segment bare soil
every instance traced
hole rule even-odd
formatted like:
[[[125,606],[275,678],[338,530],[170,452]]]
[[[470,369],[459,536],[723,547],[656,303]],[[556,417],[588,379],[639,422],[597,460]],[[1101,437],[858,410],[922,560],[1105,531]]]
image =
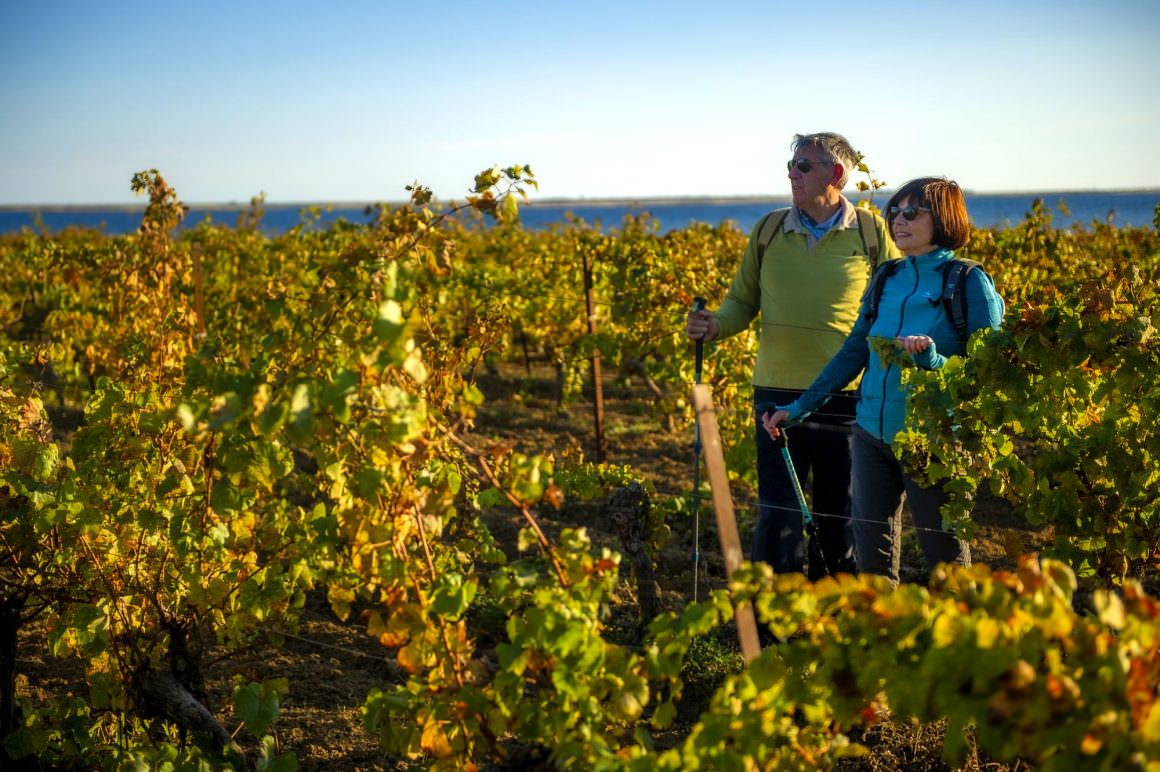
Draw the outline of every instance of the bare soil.
[[[401,674],[386,650],[368,636],[360,620],[338,621],[320,590],[310,597],[299,629],[292,635],[271,631],[272,644],[216,662],[211,659],[206,668],[211,706],[229,729],[239,726],[228,707],[234,677],[254,680],[285,676],[291,685],[274,732],[282,751],[294,751],[303,770],[391,770],[412,768],[406,761],[389,757],[362,724],[361,707],[369,690],[400,682]],[[581,452],[595,458],[592,402],[585,400],[561,410],[557,403],[553,373],[541,365],[529,374],[521,367],[507,367],[479,379],[486,398],[472,442],[482,446],[491,440],[513,440],[523,452]],[[607,377],[603,386],[608,462],[631,466],[654,485],[659,497],[688,494],[692,485],[692,426],[666,431],[648,412],[652,395],[642,382]],[[888,770],[947,770],[940,758],[942,734],[940,728],[884,724],[860,739],[873,748],[871,756],[843,769]],[[1000,566],[1012,564],[1011,555],[1041,547],[1051,535],[1031,529],[1002,502],[983,495],[976,514],[981,530],[971,544],[975,561]],[[36,703],[53,695],[85,694],[83,664],[43,657],[44,631],[34,624],[21,632],[18,692]],[[662,608],[678,609],[690,598],[692,586],[692,524],[686,518],[669,524],[673,535],[656,561]],[[541,526],[552,536],[565,527],[587,526],[595,543],[619,549],[618,538],[590,505],[566,505],[557,510],[539,512]],[[725,581],[712,512],[705,506],[701,516],[702,591]],[[706,705],[716,683],[712,680],[691,686],[679,717],[686,723],[658,739],[660,746],[674,744]],[[484,512],[484,519],[505,551],[513,555],[521,520],[510,511]],[[634,628],[637,614],[635,587],[625,580],[615,604],[610,634]],[[732,491],[744,544],[752,527],[753,491]],[[906,577],[920,581],[924,572],[917,549],[904,549]],[[967,769],[1011,769],[974,758]],[[524,757],[520,768],[549,768],[533,755]],[[725,634],[722,644],[737,647]]]

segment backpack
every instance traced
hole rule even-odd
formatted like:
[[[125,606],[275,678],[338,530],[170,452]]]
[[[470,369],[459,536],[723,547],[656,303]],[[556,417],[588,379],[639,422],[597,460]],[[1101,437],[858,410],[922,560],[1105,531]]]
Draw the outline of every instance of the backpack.
[[[972,260],[955,258],[940,268],[943,280],[940,298],[947,316],[952,324],[959,342],[964,345],[969,337],[968,326],[966,293],[963,289],[966,277],[974,270],[983,270],[980,263]],[[876,319],[883,290],[886,279],[895,273],[904,260],[893,260],[884,264],[872,277],[867,292],[869,300],[867,308],[867,316],[871,323]]]
[[[856,206],[855,211],[857,216],[859,233],[873,272],[878,266],[879,249],[880,245],[876,226],[873,215],[869,210]],[[790,209],[783,209],[771,212],[765,215],[759,227],[756,245],[758,276],[760,273],[766,248],[781,228]]]

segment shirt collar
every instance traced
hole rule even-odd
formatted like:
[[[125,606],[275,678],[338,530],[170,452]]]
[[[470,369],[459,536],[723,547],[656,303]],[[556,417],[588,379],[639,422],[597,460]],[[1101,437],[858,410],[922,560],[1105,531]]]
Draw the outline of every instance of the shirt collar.
[[[857,216],[854,205],[843,195],[840,199],[841,209],[834,215],[837,219],[831,227],[839,229],[848,229],[857,226]],[[787,232],[797,231],[809,233],[810,229],[802,219],[801,214],[796,206],[792,206],[783,225],[783,230]]]

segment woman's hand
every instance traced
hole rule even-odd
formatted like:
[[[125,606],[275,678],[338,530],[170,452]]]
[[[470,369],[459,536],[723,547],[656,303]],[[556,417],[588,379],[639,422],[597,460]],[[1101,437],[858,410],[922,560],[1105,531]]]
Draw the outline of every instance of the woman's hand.
[[[922,352],[931,347],[932,340],[929,336],[922,335],[900,337],[896,339],[897,344],[907,352],[912,355]]]
[[[692,311],[688,314],[686,322],[686,332],[689,338],[693,340],[711,341],[716,338],[718,331],[717,321],[713,313],[705,310]]]
[[[762,415],[762,420],[763,426],[772,439],[777,439],[780,435],[781,431],[778,427],[789,417],[789,413],[784,410],[778,410],[772,413],[767,412]]]

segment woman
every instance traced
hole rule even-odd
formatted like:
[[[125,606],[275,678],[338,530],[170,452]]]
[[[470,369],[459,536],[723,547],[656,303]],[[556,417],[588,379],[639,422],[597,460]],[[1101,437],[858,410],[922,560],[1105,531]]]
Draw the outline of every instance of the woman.
[[[875,304],[868,289],[857,320],[842,347],[804,394],[793,402],[763,414],[763,426],[775,440],[780,434],[779,426],[802,419],[862,374],[851,444],[852,474],[852,513],[858,571],[884,575],[897,585],[899,576],[902,496],[907,495],[920,543],[928,567],[940,562],[970,563],[969,545],[944,530],[939,509],[948,497],[942,487],[925,488],[906,474],[892,450],[891,443],[904,424],[906,393],[899,366],[870,352],[870,339],[891,339],[919,368],[940,369],[948,356],[965,354],[965,348],[942,299],[945,273],[955,262],[954,250],[967,244],[970,227],[962,193],[956,182],[930,177],[910,181],[893,195],[884,211],[893,239],[905,257],[880,266],[871,287],[880,281],[881,291]],[[967,272],[958,291],[965,292],[967,331],[1000,327],[1004,308],[990,278],[981,269]]]

